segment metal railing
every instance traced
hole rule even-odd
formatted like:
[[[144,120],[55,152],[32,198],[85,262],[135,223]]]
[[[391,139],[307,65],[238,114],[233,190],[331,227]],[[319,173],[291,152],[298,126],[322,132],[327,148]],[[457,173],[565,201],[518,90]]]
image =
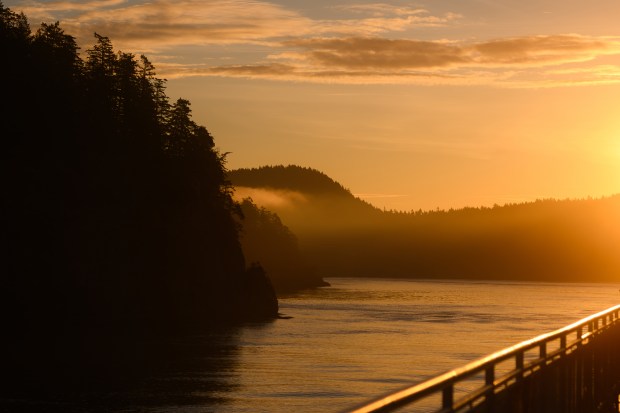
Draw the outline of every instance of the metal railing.
[[[620,389],[620,304],[555,331],[502,350],[418,384],[380,398],[345,413],[367,413],[392,412],[404,406],[414,407],[427,398],[423,411],[429,411],[428,398],[433,395],[439,403],[430,410],[443,413],[456,412],[564,412],[618,412]],[[455,399],[455,390],[457,385],[470,388],[465,394]]]

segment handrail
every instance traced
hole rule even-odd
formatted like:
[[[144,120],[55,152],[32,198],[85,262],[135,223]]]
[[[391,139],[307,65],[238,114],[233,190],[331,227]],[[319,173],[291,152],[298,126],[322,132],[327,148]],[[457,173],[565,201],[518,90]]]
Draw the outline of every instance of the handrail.
[[[466,406],[474,406],[493,394],[497,388],[510,386],[538,369],[542,368],[571,353],[580,346],[584,345],[595,336],[612,327],[620,322],[620,304],[585,318],[555,331],[538,336],[474,361],[425,381],[379,398],[352,410],[347,410],[342,413],[369,413],[390,412],[420,400],[430,395],[441,392],[442,400],[440,412],[451,412]],[[454,384],[480,373],[484,373],[484,385],[475,389],[455,403],[454,398]],[[495,377],[497,365],[513,358],[515,362],[515,368],[499,377]],[[525,353],[539,347],[539,357],[525,364]],[[550,352],[548,344],[559,339],[559,348]],[[575,339],[569,342],[567,337],[575,333]]]

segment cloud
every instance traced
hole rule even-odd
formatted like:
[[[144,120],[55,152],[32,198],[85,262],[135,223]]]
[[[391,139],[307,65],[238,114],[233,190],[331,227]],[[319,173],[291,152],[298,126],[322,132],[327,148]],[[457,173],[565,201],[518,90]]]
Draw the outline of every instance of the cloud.
[[[31,21],[49,21],[62,20],[64,22],[74,16],[94,10],[126,5],[127,0],[96,0],[92,1],[77,2],[67,1],[53,1],[49,2],[31,1],[24,1],[22,6],[15,7],[26,14]]]
[[[235,189],[234,196],[235,200],[240,201],[247,198],[251,198],[253,202],[262,207],[269,208],[291,208],[308,202],[307,198],[303,193],[296,191],[285,190],[270,188],[260,188],[237,186]]]
[[[620,83],[620,66],[616,65],[599,65],[590,67],[577,67],[554,69],[544,71],[541,76],[547,80],[546,84],[542,78],[539,83],[543,86],[551,86],[559,84],[568,85],[594,85],[615,84]],[[549,82],[549,79],[553,79],[553,82]]]
[[[477,44],[470,48],[473,57],[476,62],[506,65],[543,65],[592,60],[595,56],[607,54],[618,54],[620,50],[620,44],[617,39],[599,38],[571,35],[555,35],[551,36],[534,36],[495,40]]]
[[[366,199],[387,198],[398,198],[407,197],[410,195],[404,194],[390,194],[370,193],[355,193],[354,196],[359,198]]]
[[[111,38],[117,48],[138,53],[148,53],[159,69],[159,73],[169,78],[188,76],[219,76],[276,79],[290,81],[352,83],[489,84],[510,86],[567,84],[572,76],[576,83],[618,82],[618,76],[608,70],[585,70],[588,65],[601,64],[595,60],[607,55],[620,55],[620,38],[585,36],[573,34],[526,36],[475,41],[453,40],[422,40],[396,37],[414,28],[444,26],[456,23],[464,17],[453,13],[434,15],[424,8],[379,3],[355,4],[330,7],[338,13],[338,19],[312,19],[284,6],[260,0],[97,0],[81,2],[63,1],[24,1],[23,12],[42,20],[60,19],[67,32],[77,36],[84,50],[91,46],[94,31]],[[563,65],[582,64],[582,71],[571,74],[563,70],[575,69]]]
[[[305,39],[288,42],[287,45],[295,46],[307,50],[308,58],[325,67],[334,67],[354,69],[361,68],[373,68],[377,69],[390,68],[406,68],[411,69],[435,67],[442,67],[466,62],[467,57],[463,49],[457,46],[440,42],[435,42],[411,40],[394,40],[379,38],[349,38],[347,39]]]
[[[276,63],[272,64],[210,66],[206,65],[174,65],[166,64],[157,66],[160,74],[169,79],[191,76],[205,76],[238,77],[250,79],[268,79],[285,81],[321,83],[366,84],[392,84],[399,83],[404,84],[412,82],[430,84],[472,84],[471,80],[462,79],[448,74],[436,73],[422,73],[391,71],[365,70],[357,70],[353,71],[347,70],[306,68]]]
[[[288,36],[299,28],[312,27],[312,21],[295,12],[267,2],[244,0],[214,0],[210,1],[196,0],[156,0],[140,3],[121,0],[102,0],[87,2],[31,2],[21,9],[30,16],[53,18],[62,15],[62,25],[71,33],[79,37],[89,37],[96,31],[109,37],[120,43],[142,47],[212,44],[229,43],[248,43],[265,41],[272,38]]]
[[[33,12],[40,10],[44,10],[48,12],[59,11],[65,12],[74,11],[89,11],[95,9],[118,6],[127,3],[127,0],[96,0],[92,1],[73,2],[69,1],[53,1],[44,3],[31,1],[25,3],[27,4],[23,8],[24,11]]]
[[[419,14],[427,14],[428,10],[421,8],[414,8],[383,3],[369,3],[365,4],[351,4],[334,6],[333,9],[341,10],[370,15],[377,17],[381,17],[395,15],[405,16]]]
[[[209,73],[230,75],[251,76],[271,76],[292,75],[298,72],[294,66],[279,64],[268,64],[264,65],[237,65],[213,67],[206,68]]]
[[[303,60],[311,60],[324,67],[335,67],[353,69],[359,68],[436,69],[447,67],[543,66],[591,60],[600,55],[620,53],[620,41],[603,38],[592,38],[575,35],[557,35],[555,36],[535,36],[495,40],[471,44],[464,44],[441,41],[398,40],[380,38],[312,39],[303,39],[291,41],[285,44],[305,50]]]
[[[406,18],[411,22],[418,23],[418,26],[434,27],[445,26],[451,22],[462,18],[463,16],[457,13],[448,12],[441,16],[432,16],[427,9],[393,5],[384,3],[369,3],[367,4],[354,4],[333,6],[333,9],[364,15],[368,15],[374,18],[387,18],[402,17]]]
[[[449,12],[438,16],[430,14],[428,10],[420,8],[400,7],[381,3],[371,4],[334,6],[333,9],[352,13],[357,16],[364,15],[368,17],[354,17],[347,19],[321,20],[314,23],[312,30],[313,35],[330,33],[344,35],[358,35],[368,36],[380,33],[391,32],[397,32],[415,28],[444,27],[462,18],[459,14]]]
[[[585,84],[618,82],[620,78],[615,66],[601,66],[597,69],[577,68],[564,65],[591,61],[606,55],[620,55],[620,41],[614,38],[567,35],[550,35],[502,39],[473,43],[463,43],[440,41],[396,40],[381,38],[316,38],[285,41],[281,45],[288,51],[270,55],[268,60],[259,64],[225,65],[213,67],[206,66],[194,68],[193,75],[245,77],[322,82],[362,83],[484,84],[494,84],[520,87],[561,85],[574,84]]]
[[[333,19],[311,19],[277,4],[255,0],[156,0],[145,2],[122,0],[97,0],[82,2],[58,1],[47,2],[31,1],[20,9],[36,20],[62,20],[63,27],[79,38],[89,40],[94,31],[109,37],[121,44],[141,48],[185,45],[269,43],[276,39],[313,35],[335,35],[364,36],[387,32],[401,31],[414,26],[433,26],[444,25],[459,17],[453,13],[442,16],[430,16],[427,11],[419,9],[396,9],[383,6],[387,11],[367,18]]]
[[[597,66],[584,68],[571,68],[551,70],[545,72],[549,75],[565,75],[569,76],[580,75],[588,75],[595,74],[601,76],[607,76],[616,78],[620,77],[620,66],[610,65],[601,65]]]

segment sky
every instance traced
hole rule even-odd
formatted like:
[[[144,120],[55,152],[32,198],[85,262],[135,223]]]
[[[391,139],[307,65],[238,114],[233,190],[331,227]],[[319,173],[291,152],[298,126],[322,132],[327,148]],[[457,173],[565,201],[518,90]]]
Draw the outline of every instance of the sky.
[[[195,121],[208,127],[220,150],[227,153],[228,168],[295,164],[319,169],[376,207],[403,211],[456,208],[532,201],[538,199],[599,197],[620,193],[620,7],[620,1],[530,0],[428,0],[417,1],[309,0],[153,0],[27,1],[3,0],[4,5],[27,15],[34,30],[41,22],[59,21],[66,32],[76,37],[84,52],[93,44],[93,32],[110,37],[116,49],[149,56],[160,77],[168,79],[167,93],[173,100],[182,97],[191,101]]]

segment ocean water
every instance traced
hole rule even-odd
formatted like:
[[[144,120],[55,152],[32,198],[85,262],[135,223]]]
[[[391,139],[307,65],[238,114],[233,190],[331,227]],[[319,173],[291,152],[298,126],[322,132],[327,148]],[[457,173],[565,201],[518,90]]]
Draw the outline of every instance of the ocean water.
[[[215,410],[232,412],[337,411],[382,394],[436,375],[503,348],[558,328],[620,303],[619,285],[440,281],[363,279],[330,279],[331,287],[286,298],[281,301],[281,311],[294,318],[262,326],[248,326],[240,332],[241,353],[239,363],[246,373],[237,377],[237,390],[229,403]]]
[[[252,323],[236,328],[215,331],[199,336],[131,343],[132,351],[126,352],[127,342],[112,343],[107,357],[83,355],[90,364],[68,365],[77,384],[73,386],[59,385],[51,378],[46,379],[34,402],[28,394],[6,397],[0,407],[29,406],[41,411],[90,411],[199,413],[214,412],[336,412],[436,375],[503,348],[559,328],[620,303],[620,284],[578,284],[510,282],[396,280],[352,278],[327,279],[333,286],[282,297],[279,308],[285,318],[266,323]],[[88,374],[104,370],[106,374]]]

